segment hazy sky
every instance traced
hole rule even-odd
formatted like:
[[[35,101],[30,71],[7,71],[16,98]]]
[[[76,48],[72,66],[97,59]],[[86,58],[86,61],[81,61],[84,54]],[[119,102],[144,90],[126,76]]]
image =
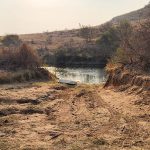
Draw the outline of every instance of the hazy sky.
[[[80,23],[86,25],[98,25],[107,21],[113,17],[141,8],[148,4],[149,0],[0,0],[0,35],[16,33],[33,33],[46,31],[61,30],[67,28],[67,29],[78,28]]]

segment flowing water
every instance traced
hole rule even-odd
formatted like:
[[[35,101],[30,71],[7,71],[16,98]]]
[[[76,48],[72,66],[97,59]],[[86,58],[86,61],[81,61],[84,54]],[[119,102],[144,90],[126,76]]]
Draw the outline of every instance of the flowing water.
[[[104,70],[105,69],[95,68],[60,68],[50,67],[46,67],[46,69],[47,69],[51,72],[55,74],[56,74],[56,75],[59,79],[63,79],[67,80],[76,81],[80,83],[82,83],[97,84],[105,82],[106,78],[106,74]]]

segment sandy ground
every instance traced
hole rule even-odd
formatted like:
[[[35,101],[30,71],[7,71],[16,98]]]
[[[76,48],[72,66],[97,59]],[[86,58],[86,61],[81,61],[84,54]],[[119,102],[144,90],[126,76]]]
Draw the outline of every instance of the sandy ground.
[[[78,150],[143,150],[150,150],[150,105],[146,104],[140,103],[141,97],[124,92],[118,92],[112,89],[103,89],[102,86],[94,85],[79,85],[75,87],[71,87],[57,84],[33,83],[35,84],[29,83],[25,84],[7,85],[0,86],[0,150]]]

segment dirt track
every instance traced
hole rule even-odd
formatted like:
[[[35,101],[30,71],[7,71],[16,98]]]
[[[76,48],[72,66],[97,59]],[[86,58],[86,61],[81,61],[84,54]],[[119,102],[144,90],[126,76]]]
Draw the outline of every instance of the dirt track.
[[[129,150],[129,149],[136,150],[150,150],[150,105],[140,103],[141,97],[123,92],[117,92],[111,89],[109,90],[104,89],[100,86],[95,85],[80,85],[76,87],[67,87],[62,85],[50,84],[25,84],[23,85],[17,85],[11,86],[5,85],[0,87],[0,150],[7,150],[11,149],[15,150],[19,149],[30,150],[28,149],[39,150],[108,150],[106,149],[115,150],[122,150],[120,149]]]

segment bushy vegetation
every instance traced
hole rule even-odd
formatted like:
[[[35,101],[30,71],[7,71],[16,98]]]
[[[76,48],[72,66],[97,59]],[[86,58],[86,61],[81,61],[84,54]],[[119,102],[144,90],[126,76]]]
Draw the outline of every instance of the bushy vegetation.
[[[41,81],[46,80],[44,81],[48,80],[55,81],[56,79],[56,77],[48,72],[48,71],[42,68],[36,68],[32,70],[30,69],[19,70],[14,72],[15,71],[5,71],[7,70],[0,71],[0,84],[12,83],[16,82],[17,83],[29,81],[33,81],[36,80]]]
[[[22,42],[19,37],[18,35],[8,35],[4,36],[1,40],[1,42],[4,44],[2,45],[9,46],[17,46],[21,44]]]
[[[44,58],[46,64],[50,64],[54,66],[61,67],[101,67],[101,68],[105,67],[105,65],[107,61],[107,57],[106,57],[101,53],[99,53],[99,47],[97,45],[93,45],[87,44],[78,47],[70,46],[65,47],[61,47],[53,54],[46,55]]]
[[[119,46],[120,44],[120,40],[118,32],[118,28],[113,26],[114,25],[108,24],[107,24],[103,27],[103,31],[101,37],[96,41],[99,46],[101,50],[103,50],[108,57],[112,55],[116,50]]]
[[[45,62],[50,65],[59,66],[73,66],[79,67],[77,66],[88,67],[105,67],[105,66],[109,60],[109,66],[112,66],[114,64],[136,66],[133,68],[136,68],[147,71],[150,67],[150,61],[149,63],[150,57],[150,50],[149,46],[150,40],[150,19],[145,20],[137,22],[134,25],[125,20],[120,22],[119,24],[115,24],[107,23],[99,27],[93,28],[86,26],[81,26],[78,37],[81,43],[77,43],[76,38],[70,42],[68,41],[55,50],[53,53],[46,53],[43,58]],[[97,34],[94,33],[97,32]]]
[[[54,76],[51,74],[46,70],[39,67],[42,65],[41,60],[36,52],[36,51],[26,44],[17,45],[13,45],[12,47],[12,43],[17,43],[17,41],[21,41],[17,38],[15,38],[11,36],[7,36],[2,39],[9,39],[6,47],[5,43],[4,42],[0,49],[0,84],[7,83],[17,82],[21,82],[33,80],[54,80]]]
[[[34,50],[32,48],[25,44],[23,44],[19,47],[5,47],[1,50],[0,55],[0,68],[7,69],[15,70],[18,69],[26,69],[35,68],[39,66],[40,66],[40,60],[38,56]]]
[[[83,38],[84,38],[87,43],[91,42],[91,41],[93,37],[93,33],[94,35],[93,30],[95,30],[91,28],[93,27],[82,25],[80,25],[79,36]]]
[[[23,44],[20,48],[19,50],[18,57],[19,62],[18,63],[20,66],[19,67],[27,69],[32,68],[39,67],[41,63],[40,59],[36,52],[36,50],[35,52],[32,48],[25,44]]]
[[[135,24],[132,24],[125,20],[120,22],[118,25],[105,24],[102,29],[103,29],[102,34],[98,40],[97,41],[98,46],[99,44],[100,49],[104,51],[106,53],[106,57],[109,59],[109,63],[107,65],[107,70],[110,67],[114,68],[112,67],[119,65],[129,66],[138,70],[145,71],[147,72],[150,71],[150,18],[143,21],[143,20]]]
[[[118,30],[120,41],[121,41],[119,46],[116,52],[110,61],[110,63],[118,64],[119,63],[125,65],[129,65],[133,66],[137,69],[145,71],[149,71],[150,67],[150,20],[147,20],[143,22],[138,24],[137,26],[133,28],[128,22],[123,22],[119,25]]]
[[[86,26],[81,26],[80,30],[79,31],[79,36],[86,40],[88,42],[78,44],[74,42],[76,41],[66,43],[62,46],[57,49],[56,49],[54,53],[50,53],[44,56],[44,59],[46,63],[51,65],[58,66],[74,66],[79,67],[77,66],[90,67],[104,67],[107,63],[109,59],[109,64],[112,63],[108,66],[112,66],[114,64],[131,65],[137,65],[139,69],[148,70],[149,66],[149,59],[150,61],[149,54],[150,54],[149,47],[150,40],[149,33],[149,24],[150,20],[146,20],[148,21],[140,22],[135,24],[131,24],[127,21],[121,21],[118,25],[114,25],[110,23],[107,23],[97,28],[101,34],[97,35],[95,35],[99,37],[94,37],[95,33],[94,29],[90,27]]]

